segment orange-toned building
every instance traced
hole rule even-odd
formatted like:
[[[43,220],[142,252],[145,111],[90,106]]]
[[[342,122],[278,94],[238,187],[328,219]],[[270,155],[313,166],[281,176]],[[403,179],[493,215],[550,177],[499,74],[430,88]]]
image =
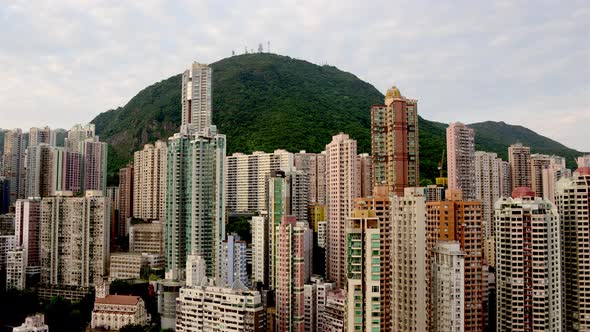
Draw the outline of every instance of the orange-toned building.
[[[461,191],[449,189],[446,193],[446,200],[438,202],[427,202],[426,206],[427,216],[428,233],[444,241],[458,241],[464,254],[464,263],[465,271],[464,284],[465,294],[464,298],[465,304],[464,314],[465,320],[465,331],[484,331],[484,316],[486,311],[484,307],[484,297],[486,289],[486,280],[483,271],[483,238],[482,215],[482,206],[480,202],[472,201],[463,201]]]
[[[415,187],[419,185],[419,151],[418,128],[417,101],[403,97],[398,88],[393,87],[387,91],[383,105],[374,105],[371,109],[371,123],[373,170],[373,187],[385,184],[398,196],[403,196],[405,187]]]

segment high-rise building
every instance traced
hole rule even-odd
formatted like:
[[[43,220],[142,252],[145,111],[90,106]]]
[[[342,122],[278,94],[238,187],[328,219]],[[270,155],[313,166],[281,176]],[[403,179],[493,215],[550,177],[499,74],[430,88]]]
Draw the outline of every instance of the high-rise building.
[[[15,205],[15,245],[24,249],[26,255],[24,260],[27,274],[32,275],[40,273],[40,248],[41,200],[38,198],[31,198],[29,199],[18,199]]]
[[[8,213],[10,205],[10,186],[9,181],[6,177],[2,176],[0,176],[0,215]],[[0,172],[1,170],[1,164],[0,166]]]
[[[577,164],[578,168],[589,167],[590,167],[590,154],[586,154],[577,158]]]
[[[530,188],[532,187],[531,168],[531,164],[530,147],[524,146],[519,143],[509,146],[508,150],[508,154],[509,162],[511,170],[511,178],[512,190],[519,187],[525,187]]]
[[[253,216],[251,220],[252,246],[252,285],[256,286],[258,282],[266,286],[269,286],[269,268],[268,264],[269,252],[268,253],[269,245],[269,228],[265,216]]]
[[[535,192],[535,197],[542,197],[554,203],[555,184],[560,178],[572,176],[570,170],[566,168],[565,158],[559,156],[539,154],[531,154],[531,176],[532,188]]]
[[[502,160],[498,158],[496,153],[492,153],[480,151],[476,151],[474,160],[475,178],[475,199],[481,202],[483,212],[482,217],[484,232],[484,239],[493,236],[494,204],[502,195],[503,190],[501,178],[502,170]]]
[[[465,285],[464,304],[464,326],[467,331],[484,331],[484,316],[485,310],[483,306],[484,296],[486,288],[485,283],[486,278],[483,273],[483,240],[482,217],[482,205],[478,201],[463,201],[461,191],[449,189],[445,195],[447,200],[439,202],[428,202],[426,205],[428,225],[429,230],[437,240],[448,241],[458,241],[464,254],[464,281]]]
[[[128,235],[129,231],[129,219],[133,217],[134,177],[134,164],[128,164],[127,166],[119,170],[119,208],[117,234],[118,237],[123,237]]]
[[[509,162],[507,161],[501,161],[500,166],[500,179],[501,197],[510,197],[512,190],[512,179],[511,166]]]
[[[473,129],[459,122],[455,122],[450,124],[446,130],[447,144],[447,161],[448,183],[449,189],[461,190],[465,200],[476,200],[475,148],[475,135]]]
[[[188,127],[197,132],[208,129],[212,124],[212,69],[208,65],[195,62],[188,69],[184,71],[182,78],[182,98],[181,102],[182,110],[182,127]]]
[[[380,282],[382,277],[381,262],[379,219],[373,210],[354,210],[347,221],[346,230],[347,273],[346,294],[346,308],[345,321],[346,331],[375,331],[380,330],[382,317],[381,300]]]
[[[534,190],[520,187],[513,191],[512,198],[504,197],[497,201],[495,207],[496,274],[497,294],[497,331],[562,331],[562,288],[560,258],[560,239],[559,218],[557,211],[549,201],[534,197]]]
[[[107,162],[107,152],[108,148],[107,143],[101,142],[99,141],[97,136],[82,141],[79,145],[79,149],[81,156],[81,172],[82,180],[81,182],[83,191],[87,191],[89,190],[106,192]]]
[[[379,291],[380,289],[381,330],[387,330],[391,325],[392,314],[391,310],[392,284],[392,280],[391,276],[392,270],[392,228],[390,204],[391,200],[388,192],[389,186],[378,186],[373,189],[373,195],[368,197],[356,198],[355,203],[355,209],[374,211],[375,214],[379,221],[378,228],[380,236],[379,246],[380,275]]]
[[[345,314],[346,308],[345,301],[346,301],[344,289],[335,289],[327,292],[324,309],[319,316],[319,331],[328,332],[340,332],[345,330]]]
[[[426,202],[433,202],[440,201],[444,200],[445,188],[440,186],[434,185],[427,185],[425,189],[426,193]]]
[[[357,189],[357,170],[356,166],[357,156],[357,142],[345,134],[341,133],[332,137],[332,142],[326,146],[326,171],[327,209],[328,213],[327,228],[327,243],[328,245],[326,255],[327,259],[326,266],[327,278],[336,282],[338,288],[344,288],[346,278],[345,273],[345,234],[344,230],[346,218],[348,218],[353,209],[354,204],[353,199],[358,196]]]
[[[25,197],[45,197],[51,195],[53,190],[53,152],[51,147],[45,143],[39,143],[33,146],[29,146],[26,153],[26,162]]]
[[[29,147],[37,146],[42,143],[46,144],[52,147],[56,145],[56,132],[51,130],[48,126],[41,128],[35,128],[37,127],[30,128],[29,133]]]
[[[134,152],[134,177],[133,182],[134,186],[133,193],[133,216],[140,219],[149,220],[164,220],[166,180],[166,166],[167,146],[165,142],[158,141],[154,144],[146,144],[142,150]]]
[[[574,177],[560,179],[556,186],[555,199],[560,219],[562,284],[563,310],[562,318],[565,331],[579,331],[590,330],[590,317],[587,313],[590,309],[590,294],[587,290],[590,282],[586,276],[590,275],[590,262],[587,256],[586,248],[590,247],[590,167],[581,167],[575,173]]]
[[[257,151],[249,155],[239,153],[235,153],[227,157],[227,201],[228,211],[233,212],[248,212],[252,213],[266,209],[267,187],[267,179],[273,171],[281,170],[288,171],[293,169],[294,161],[293,154],[284,150],[276,150],[272,153],[266,153]]]
[[[226,287],[233,287],[235,282],[240,282],[235,285],[239,285],[243,287],[248,287],[249,283],[246,265],[246,252],[247,244],[245,241],[241,240],[239,236],[231,233],[221,244],[220,252],[221,268],[221,278],[222,284]]]
[[[430,256],[431,250],[435,243],[434,239],[429,239],[427,230],[426,215],[426,202],[423,188],[405,188],[403,196],[393,196],[391,201],[392,267],[391,275],[392,281],[392,295],[391,302],[392,310],[392,331],[429,331],[430,323]]]
[[[167,161],[166,190],[165,237],[165,250],[167,279],[184,279],[184,271],[187,254],[200,255],[204,257],[208,267],[207,275],[213,278],[219,277],[219,250],[221,242],[225,237],[225,193],[224,186],[226,139],[224,135],[217,133],[216,128],[212,126],[208,132],[202,131],[198,134],[192,135],[178,133],[169,138]]]
[[[309,273],[311,266],[311,243],[310,239],[312,235],[306,221],[297,221],[295,217],[291,216],[283,216],[281,224],[277,227],[276,258],[275,284],[276,288],[276,325],[277,331],[304,331],[304,285],[309,279]]]
[[[8,180],[10,188],[10,203],[11,205],[15,203],[17,199],[24,197],[25,191],[25,158],[26,142],[21,129],[12,129],[14,130],[9,130],[4,133],[4,147],[2,159],[2,166],[3,164],[2,175]]]
[[[372,181],[372,156],[366,153],[362,153],[357,156],[357,195],[360,197],[367,197],[372,195],[373,184]]]
[[[309,177],[309,203],[316,203],[324,205],[326,204],[326,156],[325,152],[319,153],[308,153],[305,151],[301,151],[294,155],[294,165],[297,170],[305,172]]]
[[[66,148],[72,151],[78,152],[82,152],[80,149],[80,143],[84,142],[87,139],[95,137],[95,125],[91,123],[85,125],[77,124],[72,127],[68,132],[64,142]]]
[[[186,286],[181,288],[176,301],[176,318],[175,331],[209,331],[213,332],[232,331],[246,331],[259,332],[266,331],[266,318],[260,292],[252,291],[238,285],[234,287],[217,287],[209,285],[206,274],[207,267],[205,261],[201,256],[190,256],[187,260],[187,282]]]
[[[463,255],[458,241],[439,241],[432,251],[431,276],[431,331],[446,332],[465,331],[464,318],[464,293],[465,289],[464,280],[464,264]]]
[[[316,332],[318,326],[317,317],[317,285],[314,283],[309,283],[304,285],[304,331]]]
[[[82,191],[81,182],[81,155],[79,152],[63,147],[53,147],[52,150],[52,196],[55,192],[62,191],[71,191],[74,193],[78,193]]]
[[[129,229],[129,251],[139,253],[147,253],[159,255],[164,255],[164,223],[160,222],[153,222],[151,223],[143,223],[131,225]]]
[[[6,289],[16,288],[20,290],[25,289],[26,277],[26,250],[22,247],[17,247],[12,250],[7,252],[6,265]]]
[[[371,107],[371,120],[373,171],[373,186],[386,184],[390,186],[390,191],[401,197],[406,187],[414,187],[419,185],[419,147],[417,101],[403,97],[398,88],[394,86],[387,91],[383,105],[376,105]]]
[[[53,285],[86,287],[96,285],[107,273],[109,250],[110,202],[99,192],[87,191],[85,197],[71,197],[72,192],[57,192],[58,196],[43,198],[41,205],[41,232],[40,249],[41,271],[41,283]]]

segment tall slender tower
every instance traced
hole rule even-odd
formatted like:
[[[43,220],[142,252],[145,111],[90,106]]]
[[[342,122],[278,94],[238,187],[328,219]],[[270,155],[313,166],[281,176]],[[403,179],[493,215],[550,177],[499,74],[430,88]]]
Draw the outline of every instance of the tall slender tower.
[[[120,169],[119,174],[119,203],[118,201],[119,209],[119,217],[117,231],[117,236],[122,237],[127,236],[129,232],[129,227],[127,223],[128,219],[133,216],[134,174],[134,165],[131,163],[125,167]]]
[[[430,331],[430,258],[432,249],[436,243],[435,239],[430,239],[427,228],[426,215],[426,199],[424,193],[424,188],[406,188],[403,196],[393,196],[391,203],[392,244],[392,270],[390,274],[392,281],[392,297],[390,302],[393,321],[391,330],[395,332],[402,332],[411,331],[415,332]]]
[[[459,122],[455,122],[450,124],[446,131],[447,139],[447,157],[448,181],[449,189],[462,190],[464,199],[469,201],[476,199],[475,164],[475,155],[474,130]]]
[[[346,331],[375,331],[380,330],[382,318],[381,299],[383,295],[380,290],[380,283],[382,271],[380,265],[380,242],[379,219],[373,210],[354,210],[347,220],[346,229],[347,275],[346,296]]]
[[[298,222],[294,216],[284,216],[281,223],[277,228],[277,273],[279,277],[276,278],[276,331],[304,331],[304,284],[309,280],[306,280],[306,271],[311,265],[310,248],[306,247],[306,243],[311,235],[311,231],[308,226],[306,221]]]
[[[2,175],[8,179],[10,188],[10,203],[11,205],[15,203],[17,199],[24,197],[25,191],[25,155],[26,143],[21,129],[14,129],[5,132],[4,148],[3,153],[3,163]]]
[[[560,237],[559,218],[556,208],[548,201],[534,196],[534,192],[529,188],[520,187],[513,191],[512,198],[504,197],[497,201],[495,207],[496,282],[497,286],[497,331],[562,331],[562,294]]]
[[[352,211],[354,203],[352,199],[358,196],[357,190],[357,170],[356,166],[357,156],[357,142],[345,134],[341,133],[333,137],[332,142],[326,146],[326,177],[328,216],[328,237],[327,260],[327,275],[328,279],[334,281],[338,288],[344,288],[346,278],[345,273],[345,222]]]
[[[166,175],[166,167],[167,145],[162,141],[158,141],[154,144],[146,144],[143,150],[134,152],[134,165],[133,216],[145,220],[164,220],[164,206]]]
[[[207,130],[212,124],[212,70],[208,65],[195,62],[183,73],[182,82],[182,127],[186,127],[196,131]]]
[[[386,92],[384,105],[376,105],[371,108],[371,120],[373,171],[373,186],[386,184],[390,186],[390,190],[399,196],[403,195],[404,187],[416,187],[419,183],[419,146],[418,127],[417,100],[408,99],[402,96],[398,88],[394,86]]]
[[[51,130],[48,126],[41,128],[35,128],[37,127],[30,128],[29,133],[29,147],[32,147],[42,143],[48,144],[50,146],[56,146],[56,132]]]
[[[108,148],[107,143],[100,142],[98,136],[94,136],[94,137],[86,139],[82,142],[80,142],[78,151],[81,153],[81,175],[83,180],[81,182],[83,191],[91,190],[95,191],[98,190],[106,193],[107,157],[107,152]]]
[[[187,255],[201,255],[207,263],[207,274],[211,279],[220,277],[219,252],[220,246],[225,237],[225,194],[224,183],[226,140],[225,136],[217,133],[216,129],[213,125],[209,130],[203,130],[197,135],[190,135],[178,133],[169,138],[167,161],[166,190],[166,203],[165,250],[167,279],[184,279],[184,271]]]
[[[31,146],[27,149],[26,168],[26,180],[25,197],[45,197],[50,195],[52,191],[52,183],[53,169],[52,165],[53,153],[52,149],[47,143],[38,143],[38,144]]]
[[[590,263],[587,257],[586,248],[590,247],[590,167],[580,167],[574,174],[573,178],[565,178],[558,181],[556,187],[555,200],[560,217],[561,253],[563,305],[563,318],[565,331],[579,331],[590,330],[590,316],[585,314],[590,308],[590,292],[585,291],[589,282],[586,276],[590,275]]]
[[[526,147],[519,143],[509,146],[508,150],[508,154],[509,162],[511,170],[511,176],[512,188],[514,191],[515,188],[522,187],[532,188],[531,165],[530,147]]]

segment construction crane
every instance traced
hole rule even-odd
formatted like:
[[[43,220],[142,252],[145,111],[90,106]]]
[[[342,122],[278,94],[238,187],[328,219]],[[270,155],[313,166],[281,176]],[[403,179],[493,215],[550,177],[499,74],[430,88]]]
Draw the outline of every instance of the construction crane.
[[[437,186],[446,187],[448,186],[448,179],[445,177],[443,177],[443,168],[445,156],[445,149],[443,148],[441,155],[441,159],[437,167],[439,171],[439,176],[440,177],[436,178],[436,184]]]

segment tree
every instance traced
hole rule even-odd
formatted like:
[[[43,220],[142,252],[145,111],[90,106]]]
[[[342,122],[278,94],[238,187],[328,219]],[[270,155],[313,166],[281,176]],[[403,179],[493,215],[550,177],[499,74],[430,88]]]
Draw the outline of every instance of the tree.
[[[128,282],[124,280],[116,279],[110,285],[109,289],[109,293],[113,295],[115,294],[122,295],[131,295],[132,293],[132,285]]]
[[[145,332],[147,331],[146,327],[143,326],[138,324],[129,324],[124,326],[118,331],[123,332]]]

